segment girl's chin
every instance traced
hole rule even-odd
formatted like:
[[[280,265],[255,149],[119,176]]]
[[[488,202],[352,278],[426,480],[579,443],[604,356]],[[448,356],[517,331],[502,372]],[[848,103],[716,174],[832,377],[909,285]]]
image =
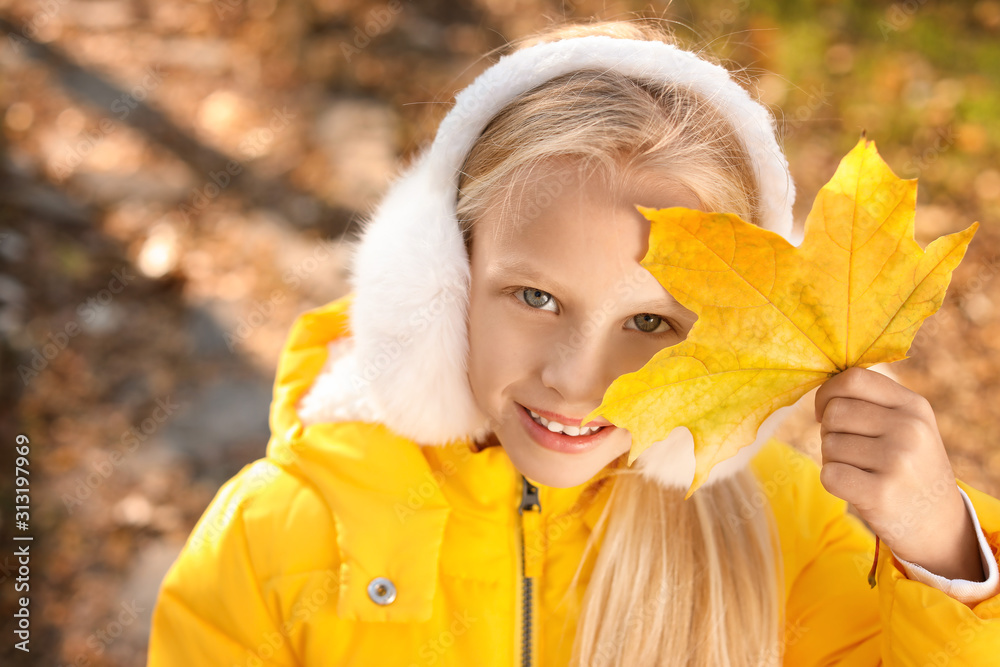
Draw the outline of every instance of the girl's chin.
[[[587,482],[599,473],[612,460],[595,459],[592,451],[590,456],[577,455],[554,452],[541,447],[527,438],[522,437],[504,447],[514,467],[523,475],[534,483],[553,488],[571,488]]]

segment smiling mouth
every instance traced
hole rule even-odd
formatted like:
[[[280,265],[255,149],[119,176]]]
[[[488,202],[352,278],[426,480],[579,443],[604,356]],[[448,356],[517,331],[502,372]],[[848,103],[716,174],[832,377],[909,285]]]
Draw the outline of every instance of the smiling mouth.
[[[565,425],[542,416],[522,405],[515,403],[519,412],[519,421],[534,443],[545,449],[564,454],[578,455],[591,451],[608,441],[608,437],[612,436],[615,429],[614,425],[601,425],[584,427]],[[575,431],[578,435],[571,435]]]
[[[590,435],[599,432],[605,428],[604,426],[583,426],[565,425],[553,420],[548,419],[523,406],[520,406],[528,412],[533,421],[552,432],[562,434],[573,437],[581,437]]]

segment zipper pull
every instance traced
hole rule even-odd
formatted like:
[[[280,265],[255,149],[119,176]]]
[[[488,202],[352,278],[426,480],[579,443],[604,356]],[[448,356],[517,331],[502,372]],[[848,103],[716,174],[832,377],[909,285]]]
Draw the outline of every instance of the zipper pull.
[[[519,509],[520,515],[525,511],[540,511],[540,501],[537,487],[533,485],[522,475],[523,484],[522,489],[522,497]]]
[[[539,493],[538,487],[532,484],[522,475],[522,495],[519,511],[521,518],[522,542],[524,565],[523,575],[530,580],[541,577],[546,546],[546,537],[542,528],[542,520]]]

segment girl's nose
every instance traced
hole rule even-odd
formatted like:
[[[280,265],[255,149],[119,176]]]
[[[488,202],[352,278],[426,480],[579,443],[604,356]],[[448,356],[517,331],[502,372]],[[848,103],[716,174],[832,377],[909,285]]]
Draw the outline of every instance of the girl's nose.
[[[568,405],[584,409],[596,407],[600,403],[607,388],[616,377],[613,350],[609,349],[609,341],[599,331],[586,333],[574,328],[551,349],[545,359],[541,378],[544,385],[557,391]]]

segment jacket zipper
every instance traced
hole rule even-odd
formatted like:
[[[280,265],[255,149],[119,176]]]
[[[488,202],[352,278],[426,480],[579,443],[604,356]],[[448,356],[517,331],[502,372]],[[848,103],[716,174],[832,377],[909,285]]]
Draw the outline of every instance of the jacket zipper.
[[[522,610],[521,661],[521,667],[532,667],[532,629],[533,577],[526,576],[525,561],[525,544],[524,511],[540,512],[540,503],[538,489],[522,476],[522,494],[519,512],[521,516],[520,565],[520,571],[522,583],[522,599],[521,606]]]

